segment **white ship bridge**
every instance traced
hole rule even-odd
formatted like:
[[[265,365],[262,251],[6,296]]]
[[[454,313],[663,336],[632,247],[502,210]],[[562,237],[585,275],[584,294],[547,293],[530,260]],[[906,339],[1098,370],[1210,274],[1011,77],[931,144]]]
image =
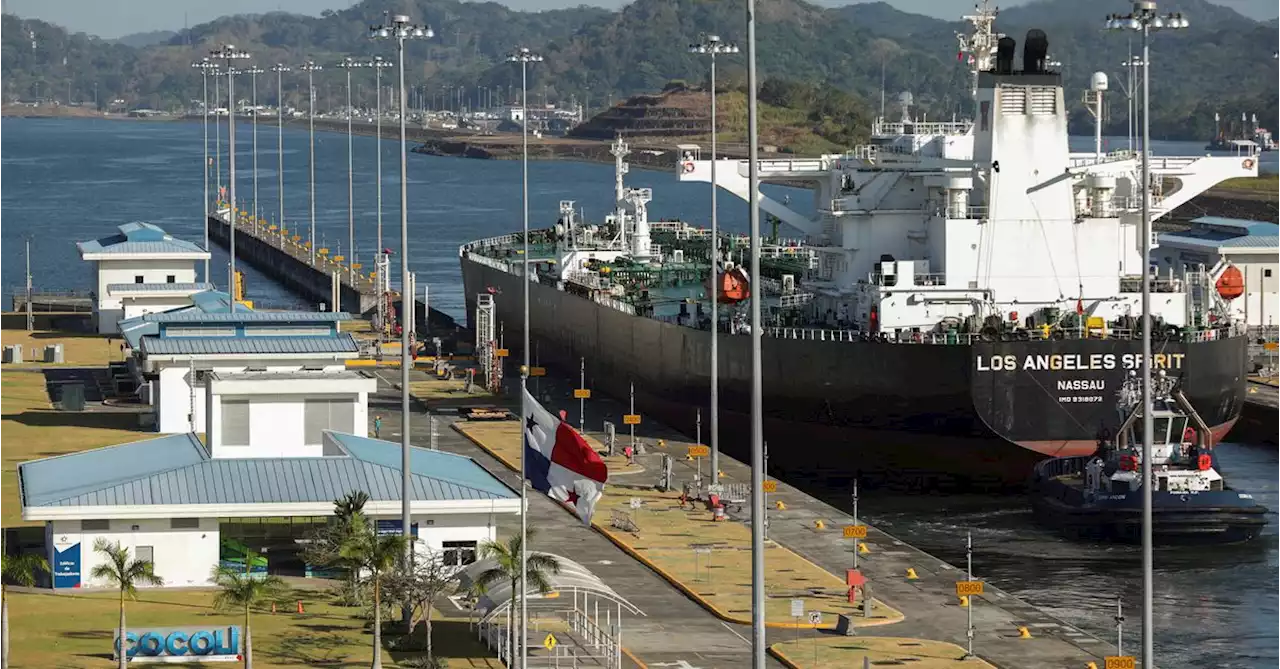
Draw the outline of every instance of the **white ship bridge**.
[[[1027,315],[1068,312],[1111,320],[1138,313],[1140,279],[1148,264],[1141,255],[1141,156],[1133,152],[1070,153],[1067,140],[1067,113],[1060,75],[1032,62],[1016,73],[1009,64],[1003,70],[979,73],[977,92],[978,121],[914,122],[905,111],[900,122],[877,121],[871,143],[848,153],[810,158],[774,157],[758,161],[761,183],[806,184],[813,189],[815,216],[804,215],[758,192],[758,206],[804,234],[806,249],[818,252],[818,265],[803,282],[815,295],[805,320],[831,327],[934,330],[942,322],[971,316],[1025,322]],[[1257,175],[1256,155],[1214,156],[1150,157],[1152,218],[1158,219],[1224,179]],[[1214,307],[1213,296],[1188,298],[1187,282],[1195,283],[1198,296],[1223,268],[1208,268],[1193,275],[1158,277],[1152,310],[1171,325],[1190,325]],[[747,159],[716,160],[717,186],[750,201]],[[712,166],[695,145],[683,145],[677,171],[680,181],[710,183]]]

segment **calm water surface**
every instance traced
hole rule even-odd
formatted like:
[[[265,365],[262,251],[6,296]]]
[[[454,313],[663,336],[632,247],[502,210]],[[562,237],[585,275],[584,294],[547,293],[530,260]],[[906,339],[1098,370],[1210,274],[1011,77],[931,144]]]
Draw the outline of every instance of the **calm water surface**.
[[[0,121],[2,281],[6,294],[23,284],[23,237],[32,239],[34,283],[40,289],[88,290],[91,269],[79,259],[73,243],[111,234],[120,222],[147,220],[182,238],[201,240],[202,130],[199,123],[8,119]],[[965,531],[973,531],[976,574],[1109,641],[1116,597],[1123,598],[1128,614],[1126,648],[1137,649],[1141,584],[1140,555],[1136,549],[1065,542],[1034,525],[1022,499],[982,497],[901,497],[865,495],[860,512],[884,530],[961,565]],[[1158,552],[1155,601],[1158,661],[1162,668],[1260,669],[1277,667],[1278,581],[1277,520],[1274,510],[1264,537],[1251,546]],[[430,284],[433,305],[457,317],[464,316],[457,247],[466,241],[516,231],[521,224],[520,162],[441,158],[410,154],[408,158],[410,259],[421,283]],[[565,162],[533,162],[530,167],[531,225],[543,226],[556,220],[559,201],[573,199],[590,220],[599,220],[612,206],[613,175],[611,166]],[[317,137],[317,237],[334,249],[347,238],[346,137],[321,132]],[[1234,487],[1250,491],[1269,509],[1277,509],[1277,449],[1223,443],[1218,454]],[[651,217],[676,217],[706,225],[710,207],[706,185],[679,185],[673,172],[633,170],[628,185],[655,188]],[[357,255],[366,260],[376,245],[375,141],[369,137],[355,137]],[[308,227],[307,133],[285,128],[285,215],[290,229]],[[262,126],[259,137],[259,210],[274,220],[278,201],[274,126]],[[384,144],[384,245],[398,249],[398,149],[392,141]],[[238,198],[252,206],[251,125],[238,127]],[[296,299],[253,269],[244,265],[251,299],[274,305],[298,304]],[[721,195],[721,221],[730,229],[745,230],[746,206],[739,199]],[[1201,143],[1156,143],[1158,154],[1202,154]],[[213,282],[225,288],[226,253],[214,246]],[[808,192],[772,187],[774,197],[790,196],[800,209],[813,201]],[[1090,138],[1072,138],[1072,149],[1089,150]],[[1264,166],[1274,171],[1275,153],[1265,157]],[[1121,147],[1125,138],[1111,138],[1108,146]]]

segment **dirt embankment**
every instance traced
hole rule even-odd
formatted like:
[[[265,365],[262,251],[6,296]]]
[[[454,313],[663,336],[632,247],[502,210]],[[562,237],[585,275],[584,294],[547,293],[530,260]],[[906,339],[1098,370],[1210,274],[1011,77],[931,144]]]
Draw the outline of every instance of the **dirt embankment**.
[[[1187,221],[1204,216],[1215,216],[1251,220],[1280,222],[1276,193],[1255,192],[1220,189],[1210,189],[1172,212],[1169,219]]]

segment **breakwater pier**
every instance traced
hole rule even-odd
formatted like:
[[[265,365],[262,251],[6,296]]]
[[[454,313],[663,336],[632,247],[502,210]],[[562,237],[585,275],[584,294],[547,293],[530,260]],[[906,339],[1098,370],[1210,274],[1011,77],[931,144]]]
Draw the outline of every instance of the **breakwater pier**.
[[[317,248],[313,256],[310,243],[297,231],[270,223],[241,211],[236,224],[236,256],[308,301],[317,304],[325,303],[331,309],[366,316],[376,311],[378,300],[382,299],[374,271],[323,248]],[[415,314],[423,333],[453,334],[459,327],[451,316],[428,307],[422,300],[416,300]],[[208,217],[210,241],[230,249],[230,209],[220,203],[215,212]],[[332,306],[335,281],[338,288],[338,305]],[[401,295],[393,293],[393,303],[399,303]],[[399,270],[391,270],[390,275],[397,276]]]

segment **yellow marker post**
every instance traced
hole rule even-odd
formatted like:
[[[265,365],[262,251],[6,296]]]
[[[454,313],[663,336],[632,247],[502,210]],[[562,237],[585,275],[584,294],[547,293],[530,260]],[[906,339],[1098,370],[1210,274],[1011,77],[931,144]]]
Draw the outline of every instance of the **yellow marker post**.
[[[762,489],[764,493],[775,493],[777,489],[777,480],[766,480],[762,482]]]
[[[548,633],[543,642],[543,646],[548,650],[553,650],[556,646],[558,642],[552,633]]]
[[[1136,659],[1132,656],[1108,656],[1104,658],[1104,669],[1135,669],[1136,665]]]
[[[958,596],[966,597],[982,595],[984,591],[984,583],[980,581],[956,581],[956,591]]]
[[[504,358],[509,356],[509,350],[504,348],[500,348],[495,350],[495,357]]]
[[[539,377],[546,376],[546,367],[530,367],[530,376]]]
[[[641,416],[638,414],[627,414],[623,416],[623,425],[637,425],[641,424]]]
[[[687,449],[687,456],[697,460],[697,476],[698,480],[701,480],[701,458],[709,456],[709,447],[705,445],[690,445]]]

